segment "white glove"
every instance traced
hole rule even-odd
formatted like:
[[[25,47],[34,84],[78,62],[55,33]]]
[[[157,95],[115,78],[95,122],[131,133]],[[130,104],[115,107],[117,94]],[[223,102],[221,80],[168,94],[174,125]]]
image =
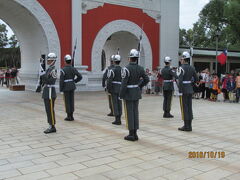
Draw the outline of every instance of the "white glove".
[[[42,71],[38,74],[41,76],[45,74],[45,71]]]
[[[182,93],[178,93],[179,97],[180,96],[184,95]]]

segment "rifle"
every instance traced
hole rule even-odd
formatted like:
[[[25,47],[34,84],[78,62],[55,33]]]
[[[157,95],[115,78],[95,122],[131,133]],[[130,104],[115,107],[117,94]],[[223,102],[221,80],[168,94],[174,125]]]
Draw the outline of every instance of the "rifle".
[[[139,58],[137,62],[138,65],[139,60],[140,62],[141,56],[141,52],[142,46],[141,48],[142,43],[142,39],[143,33],[144,23],[142,24],[141,33],[139,39],[138,48],[137,49],[139,53]]]
[[[41,55],[40,61],[39,72],[38,80],[36,90],[36,92],[40,93],[42,89],[43,85],[44,86],[41,75],[43,73],[46,71],[46,66],[45,57],[46,57],[45,55]]]
[[[74,61],[75,55],[77,44],[77,38],[75,41],[74,49],[72,55],[72,65],[74,68]]]
[[[118,48],[117,51],[117,55],[120,55],[120,48]]]

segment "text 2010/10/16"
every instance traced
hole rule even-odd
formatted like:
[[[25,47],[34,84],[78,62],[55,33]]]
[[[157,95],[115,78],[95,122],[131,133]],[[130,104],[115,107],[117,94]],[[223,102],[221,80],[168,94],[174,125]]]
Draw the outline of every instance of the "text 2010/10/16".
[[[191,152],[188,152],[188,158],[225,158],[225,153],[224,151],[220,152],[208,151],[202,152],[204,151],[200,151],[194,152],[195,151]]]

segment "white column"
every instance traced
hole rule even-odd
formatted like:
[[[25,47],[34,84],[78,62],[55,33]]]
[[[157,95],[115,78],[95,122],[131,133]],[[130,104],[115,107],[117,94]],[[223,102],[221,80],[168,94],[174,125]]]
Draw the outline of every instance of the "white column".
[[[163,68],[164,64],[163,60],[165,56],[170,56],[173,60],[172,66],[178,66],[178,61],[179,41],[179,0],[170,0],[172,1],[166,0],[161,0],[161,13],[160,34],[160,54],[161,52],[160,59],[160,66]]]
[[[81,66],[82,64],[82,0],[72,0],[72,51],[73,53],[75,44],[77,44],[76,46],[75,55],[75,63],[74,61],[75,66]],[[77,43],[76,42],[77,40]]]
[[[82,0],[72,0],[72,53],[74,50],[75,43],[76,45],[74,64],[75,68],[81,73],[83,78],[82,79],[77,85],[77,89],[78,91],[87,90],[88,82],[88,72],[86,69],[89,67],[87,66],[83,66],[82,63]]]

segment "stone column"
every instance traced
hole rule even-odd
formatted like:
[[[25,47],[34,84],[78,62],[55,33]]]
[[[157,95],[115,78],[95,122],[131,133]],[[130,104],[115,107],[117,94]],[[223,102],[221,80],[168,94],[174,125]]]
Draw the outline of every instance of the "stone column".
[[[77,87],[77,90],[86,90],[86,86],[88,85],[88,72],[87,70],[88,66],[86,66],[82,65],[82,0],[72,0],[72,52],[74,51],[75,45],[76,47],[74,61],[74,65],[77,70],[82,74],[83,78],[80,82]]]

